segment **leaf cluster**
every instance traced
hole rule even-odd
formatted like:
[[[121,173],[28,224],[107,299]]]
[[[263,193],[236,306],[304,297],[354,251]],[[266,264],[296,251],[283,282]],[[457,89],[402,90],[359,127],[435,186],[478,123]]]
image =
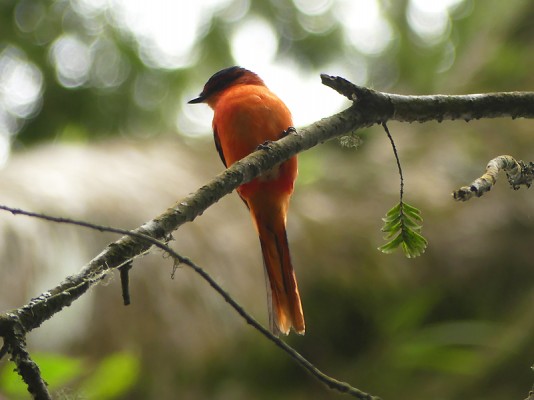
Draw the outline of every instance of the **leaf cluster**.
[[[408,258],[414,258],[423,254],[427,246],[427,240],[421,235],[422,225],[422,219],[420,210],[402,201],[389,210],[383,219],[384,224],[381,230],[385,233],[384,239],[389,241],[377,249],[387,254],[391,253],[401,246],[404,253]]]

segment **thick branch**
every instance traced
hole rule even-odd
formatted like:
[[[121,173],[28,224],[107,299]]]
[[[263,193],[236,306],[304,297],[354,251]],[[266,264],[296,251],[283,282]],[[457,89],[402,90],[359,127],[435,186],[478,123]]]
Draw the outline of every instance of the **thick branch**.
[[[340,77],[332,77],[324,74],[320,76],[324,84],[332,88],[353,101],[360,103],[370,104],[387,112],[387,120],[395,120],[405,122],[418,122],[452,120],[461,119],[467,121],[474,119],[503,117],[520,118],[534,118],[534,92],[505,92],[481,94],[455,95],[442,95],[410,96],[377,92],[367,88],[358,86]]]

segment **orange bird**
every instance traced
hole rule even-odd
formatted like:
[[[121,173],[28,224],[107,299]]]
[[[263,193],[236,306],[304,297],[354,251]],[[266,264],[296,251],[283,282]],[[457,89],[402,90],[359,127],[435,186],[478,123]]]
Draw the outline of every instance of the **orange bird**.
[[[301,302],[294,270],[292,266],[286,232],[286,216],[297,173],[297,158],[293,157],[237,189],[238,193],[249,209],[260,240],[265,270],[268,280],[267,286],[270,327],[274,334],[288,334],[291,327],[299,334],[305,334],[305,325]],[[215,145],[226,168],[256,150],[260,145],[268,141],[275,141],[284,136],[286,132],[293,124],[291,114],[286,105],[273,93],[268,89],[261,78],[253,72],[240,67],[235,66],[218,71],[206,83],[200,95],[188,103],[206,103],[214,110],[213,127]]]

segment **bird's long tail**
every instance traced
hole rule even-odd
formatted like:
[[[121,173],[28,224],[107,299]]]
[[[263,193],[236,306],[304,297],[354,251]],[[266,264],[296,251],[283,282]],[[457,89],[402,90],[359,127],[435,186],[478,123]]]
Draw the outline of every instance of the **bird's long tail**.
[[[291,261],[285,226],[285,218],[284,213],[276,213],[265,220],[259,215],[253,213],[260,240],[266,274],[270,328],[275,335],[282,333],[287,335],[292,327],[297,334],[305,334],[305,322],[296,278]]]

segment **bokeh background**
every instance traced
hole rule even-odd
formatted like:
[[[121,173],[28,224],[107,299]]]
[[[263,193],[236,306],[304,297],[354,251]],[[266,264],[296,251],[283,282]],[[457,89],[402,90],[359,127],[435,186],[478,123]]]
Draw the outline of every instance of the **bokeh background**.
[[[303,126],[350,105],[342,97],[320,84],[319,72],[335,75],[381,90],[407,94],[456,94],[534,89],[534,3],[527,0],[292,0],[200,0],[196,1],[68,0],[0,0],[0,204],[132,229],[158,214],[223,170],[211,139],[211,112],[207,106],[186,105],[213,72],[236,63],[257,72],[291,109],[297,126]],[[534,237],[534,204],[529,190],[510,191],[503,177],[489,195],[459,205],[449,193],[480,175],[487,161],[501,153],[532,161],[533,121],[501,119],[417,124],[390,123],[405,171],[407,201],[422,210],[429,247],[422,257],[410,261],[400,253],[386,256],[375,249],[382,244],[381,218],[398,199],[398,175],[388,140],[379,128],[359,131],[363,143],[356,149],[332,140],[300,155],[299,178],[290,211],[288,233],[307,320],[307,335],[287,337],[288,342],[325,372],[384,399],[523,399],[533,385],[534,273],[531,250]],[[98,399],[330,399],[342,396],[323,387],[247,324],[193,272],[184,267],[171,280],[172,262],[156,249],[136,261],[131,276],[132,305],[123,307],[118,277],[111,278],[28,336],[29,345],[57,398]],[[75,272],[116,236],[48,223],[6,213],[0,216],[0,311],[20,306]],[[173,248],[202,266],[262,323],[267,321],[260,247],[245,208],[235,194],[225,198],[174,234]],[[0,399],[28,398],[6,357],[0,361]]]

